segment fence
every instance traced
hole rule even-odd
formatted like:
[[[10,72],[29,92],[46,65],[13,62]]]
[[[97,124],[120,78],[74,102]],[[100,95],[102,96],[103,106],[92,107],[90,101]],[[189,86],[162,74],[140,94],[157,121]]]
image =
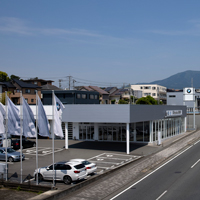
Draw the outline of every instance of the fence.
[[[21,175],[19,175],[15,172],[14,174],[8,173],[8,181],[6,181],[6,177],[4,173],[0,173],[0,185],[4,185],[2,186],[12,188],[14,189],[25,190],[37,192],[44,192],[52,189],[51,184],[49,181],[49,186],[47,185],[41,185],[40,182],[37,186],[33,176],[29,174],[30,175],[23,175],[22,178],[22,184],[21,181]]]

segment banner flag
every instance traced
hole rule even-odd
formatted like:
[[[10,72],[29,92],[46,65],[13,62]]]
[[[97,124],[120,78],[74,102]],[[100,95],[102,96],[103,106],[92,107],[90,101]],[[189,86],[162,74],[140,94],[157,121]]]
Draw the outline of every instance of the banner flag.
[[[7,97],[8,107],[8,133],[12,135],[20,135],[21,130],[20,127],[20,123],[19,110],[10,99],[11,98]]]
[[[4,105],[0,102],[0,134],[6,133],[5,132],[5,126],[4,122],[6,115],[5,109]]]
[[[37,94],[38,108],[38,121],[39,135],[46,137],[50,137],[49,127],[50,127],[45,111],[42,103],[38,95]]]
[[[57,98],[55,94],[53,92],[54,103],[53,107],[54,105],[54,133],[55,135],[60,137],[62,138],[64,137],[61,124],[62,122],[62,112],[65,107],[64,106],[61,101]]]
[[[24,98],[25,97],[22,97],[23,101],[23,135],[26,137],[36,137],[35,121],[33,113],[29,105]]]

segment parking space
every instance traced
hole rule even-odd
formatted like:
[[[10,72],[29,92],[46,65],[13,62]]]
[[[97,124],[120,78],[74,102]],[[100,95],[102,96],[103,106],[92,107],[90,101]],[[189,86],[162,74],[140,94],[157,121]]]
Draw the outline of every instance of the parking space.
[[[38,156],[45,156],[53,153],[52,148],[48,147],[38,147]],[[32,147],[34,148],[23,149],[23,154],[28,155],[32,155],[36,156],[36,147]],[[62,149],[60,148],[54,148],[54,153],[61,151],[63,151],[63,147]]]
[[[118,167],[126,164],[140,158],[144,153],[133,152],[128,156],[124,150],[125,144],[121,143],[107,143],[89,142],[73,140],[69,140],[69,149],[62,148],[65,146],[64,140],[55,140],[54,157],[55,162],[63,161],[67,161],[71,159],[80,158],[85,159],[91,162],[96,164],[97,168],[96,174],[88,175],[87,179],[91,179],[90,178],[114,169]],[[52,164],[52,140],[48,139],[40,139],[38,142],[38,168],[48,166]],[[33,176],[33,172],[35,171],[36,167],[36,147],[29,148],[23,149],[23,154],[25,155],[25,159],[22,163],[23,173],[23,181],[28,181],[27,176],[29,175]],[[8,172],[9,170],[9,177],[12,177],[12,179],[20,180],[21,174],[21,162],[15,162],[13,163],[9,163]],[[71,187],[73,185],[78,183],[75,182],[71,185],[66,185],[62,182],[56,181],[56,187],[61,188]],[[45,185],[52,185],[52,181],[43,181],[38,184]],[[35,184],[34,179],[31,179],[31,183]]]
[[[106,170],[110,170],[115,168],[121,165],[123,165],[127,163],[140,158],[141,156],[128,155],[112,153],[103,153],[101,154],[96,156],[88,159],[87,160],[96,164],[97,168],[97,175],[98,173],[102,173]]]

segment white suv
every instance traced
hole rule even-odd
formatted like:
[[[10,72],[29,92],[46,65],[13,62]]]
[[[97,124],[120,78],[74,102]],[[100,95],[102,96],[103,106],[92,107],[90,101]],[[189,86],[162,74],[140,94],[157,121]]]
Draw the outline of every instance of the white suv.
[[[82,163],[72,162],[67,162],[63,161],[65,162],[58,162],[54,164],[55,176],[54,174],[55,180],[59,180],[64,181],[65,184],[71,184],[71,182],[79,180],[84,179],[87,177],[87,172],[86,168]],[[46,180],[53,180],[53,163],[52,165],[45,167],[36,169],[34,173],[35,181],[37,177],[37,172],[38,174],[38,179],[39,181]]]

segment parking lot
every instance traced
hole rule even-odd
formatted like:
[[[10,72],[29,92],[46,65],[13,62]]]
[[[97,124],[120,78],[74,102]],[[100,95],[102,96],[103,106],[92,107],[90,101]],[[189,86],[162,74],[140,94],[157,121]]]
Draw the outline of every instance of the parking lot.
[[[132,145],[131,149],[135,150],[129,155],[126,154],[125,149],[126,146],[125,143],[118,144],[114,143],[93,142],[75,141],[73,140],[69,141],[69,149],[64,149],[64,140],[55,140],[54,156],[55,162],[62,161],[67,161],[74,158],[81,158],[86,159],[91,162],[95,163],[97,167],[97,172],[94,176],[116,168],[134,160],[138,159],[143,155],[139,155],[139,151],[136,150],[143,146]],[[39,167],[43,167],[52,164],[52,156],[53,158],[52,149],[52,141],[47,139],[39,139],[38,144],[38,163]],[[36,146],[31,148],[23,149],[23,154],[25,155],[25,159],[22,163],[23,181],[28,181],[27,176],[30,175],[32,176],[34,171],[36,168]],[[8,164],[8,169],[9,177],[11,177],[11,180],[16,180],[20,181],[21,175],[21,162],[12,162]],[[66,185],[62,182],[56,182],[56,187],[61,188],[71,187]],[[39,184],[44,184],[51,185],[53,181],[43,181]],[[34,178],[32,180],[31,184],[35,184]],[[92,176],[88,176],[87,179],[88,179]]]

